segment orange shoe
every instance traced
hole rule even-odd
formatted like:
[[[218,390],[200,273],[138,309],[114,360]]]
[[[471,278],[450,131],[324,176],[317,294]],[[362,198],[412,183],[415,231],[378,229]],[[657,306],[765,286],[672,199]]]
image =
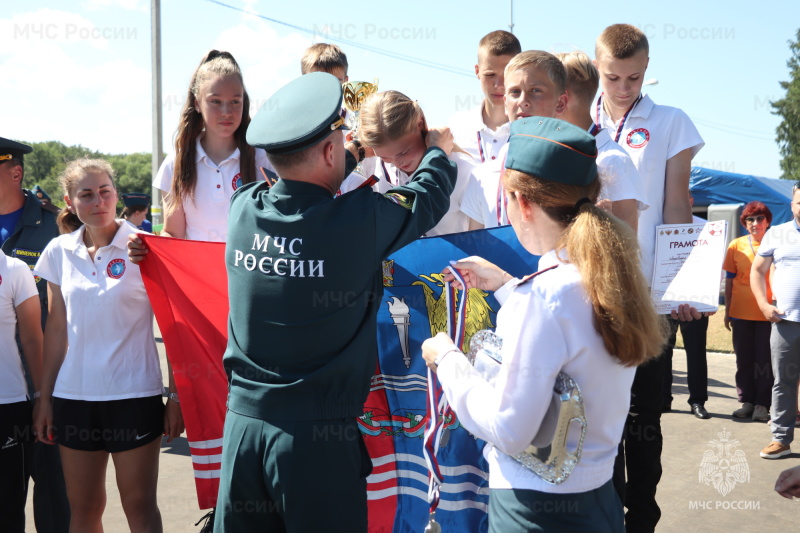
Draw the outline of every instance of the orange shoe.
[[[785,445],[781,443],[776,441],[772,441],[769,445],[760,452],[760,457],[767,459],[776,459],[791,454],[791,450],[789,445]]]

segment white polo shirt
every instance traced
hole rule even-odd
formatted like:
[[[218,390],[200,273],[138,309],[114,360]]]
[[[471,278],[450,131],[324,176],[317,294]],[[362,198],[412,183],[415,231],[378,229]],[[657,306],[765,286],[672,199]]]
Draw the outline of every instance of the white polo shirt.
[[[603,128],[595,137],[598,153],[596,162],[598,170],[598,175],[602,183],[602,187],[599,199],[606,199],[613,202],[632,199],[637,201],[638,210],[643,211],[649,207],[644,196],[643,187],[639,173],[628,154],[617,144],[613,141],[607,129]]]
[[[38,291],[33,277],[27,264],[16,258],[8,257],[0,248],[0,338],[3,346],[0,350],[0,404],[7,404],[21,402],[27,400],[27,388],[22,363],[15,338],[16,334],[17,319],[16,308],[24,302],[33,297],[38,297]]]
[[[93,262],[83,241],[85,226],[72,233],[59,236],[50,242],[37,262],[34,272],[53,284],[59,285],[66,305],[68,349],[56,381],[53,395],[60,398],[93,401],[116,400],[160,395],[162,388],[160,365],[153,334],[153,314],[138,266],[129,262],[126,248],[129,235],[137,231],[123,220],[117,221],[119,228],[111,243],[97,251]]]
[[[758,255],[764,257],[772,257],[775,268],[770,281],[770,286],[776,301],[776,307],[784,312],[783,318],[793,322],[800,322],[800,228],[793,218],[788,222],[769,228],[763,238],[757,251]]]
[[[457,180],[453,191],[450,197],[450,205],[448,211],[436,226],[425,234],[427,236],[435,236],[468,231],[468,220],[466,216],[461,210],[461,203],[475,165],[471,157],[459,152],[452,152],[448,158],[457,164]],[[385,163],[378,158],[375,167],[375,175],[379,180],[373,187],[373,191],[384,194],[394,187],[407,184],[412,177],[397,168],[392,164]]]
[[[638,225],[638,234],[642,257],[642,270],[649,284],[652,280],[655,249],[655,227],[663,223],[663,208],[665,196],[666,165],[668,160],[686,149],[690,149],[693,158],[705,143],[691,120],[681,109],[656,104],[645,94],[629,114],[622,127],[617,143],[627,152],[639,172],[643,186],[644,200],[651,207],[640,214]],[[596,101],[593,109],[597,110],[596,121],[602,127],[607,129],[613,141],[620,123],[613,122]]]
[[[461,206],[462,212],[477,222],[481,223],[486,228],[491,228],[508,225],[509,221],[507,217],[505,194],[501,188],[501,177],[504,171],[504,164],[508,149],[507,141],[501,148],[497,158],[476,166],[468,183]]]
[[[186,198],[183,203],[186,220],[186,239],[217,242],[225,242],[227,233],[229,203],[233,192],[241,185],[240,166],[240,152],[238,148],[226,159],[217,165],[207,156],[198,137],[196,144],[197,181],[195,187],[194,201]],[[175,163],[174,155],[169,155],[162,164],[153,182],[153,186],[166,193],[170,192]],[[263,167],[274,173],[274,169],[268,160],[264,150],[255,149],[256,181],[265,181],[258,168]]]
[[[511,124],[507,122],[494,130],[486,126],[483,120],[483,103],[476,108],[457,113],[451,117],[449,126],[454,137],[455,144],[472,156],[476,164],[498,159],[501,149],[508,141]]]

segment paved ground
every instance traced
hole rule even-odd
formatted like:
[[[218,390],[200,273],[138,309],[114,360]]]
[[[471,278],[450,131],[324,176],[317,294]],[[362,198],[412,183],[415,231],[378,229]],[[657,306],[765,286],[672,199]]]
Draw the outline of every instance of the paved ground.
[[[656,531],[660,533],[682,533],[698,531],[752,531],[759,530],[782,531],[796,530],[800,504],[780,497],[773,490],[774,481],[782,469],[799,464],[800,454],[796,453],[779,460],[770,461],[759,458],[759,451],[771,441],[767,423],[732,418],[730,414],[738,405],[734,383],[735,362],[732,355],[708,354],[709,398],[706,406],[713,418],[706,420],[698,420],[688,413],[685,361],[682,351],[676,351],[674,359],[674,411],[663,416],[665,442],[663,455],[664,475],[659,486],[658,499],[664,515]],[[159,503],[166,532],[196,532],[199,528],[192,525],[204,514],[197,509],[191,463],[186,440],[182,438],[162,446],[159,482]],[[727,488],[701,481],[701,463],[706,451],[715,449],[710,442],[727,440],[729,454],[742,450],[750,478]],[[108,501],[104,518],[105,532],[112,533],[128,531],[114,480],[113,466],[110,465],[107,481]],[[28,513],[29,531],[34,531],[29,500]],[[719,471],[720,461],[714,460],[709,463]],[[159,344],[159,349],[163,357],[163,345]]]

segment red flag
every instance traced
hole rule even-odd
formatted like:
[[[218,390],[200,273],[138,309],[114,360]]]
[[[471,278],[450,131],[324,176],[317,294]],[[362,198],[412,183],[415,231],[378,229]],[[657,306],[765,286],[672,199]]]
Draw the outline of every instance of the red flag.
[[[215,507],[219,483],[223,429],[228,387],[222,361],[227,341],[228,304],[227,281],[224,258],[225,244],[184,240],[140,234],[150,252],[140,266],[143,279],[161,332],[180,398],[193,464],[199,507],[203,509]]]

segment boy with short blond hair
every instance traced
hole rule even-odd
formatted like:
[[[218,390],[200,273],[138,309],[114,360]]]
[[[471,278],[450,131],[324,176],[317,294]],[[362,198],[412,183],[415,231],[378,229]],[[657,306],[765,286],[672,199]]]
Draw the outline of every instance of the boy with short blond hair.
[[[338,78],[341,83],[348,82],[348,62],[345,54],[337,45],[326,43],[317,43],[306,49],[301,59],[301,74],[305,75],[311,72],[325,72],[333,75]]]
[[[520,118],[535,116],[554,118],[563,111],[567,103],[566,86],[566,72],[562,63],[554,56],[547,52],[535,50],[520,53],[509,61],[504,73],[505,79],[504,109],[510,123]],[[506,201],[501,182],[508,142],[504,142],[497,157],[476,167],[462,199],[461,210],[470,218],[468,230],[497,227],[509,224],[506,209]]]
[[[594,124],[591,115],[591,106],[596,96],[599,84],[599,74],[591,60],[583,51],[574,51],[555,55],[565,66],[567,77],[566,92],[568,96],[567,103],[559,118],[571,123],[588,131],[595,136],[598,152],[597,159],[598,175],[603,185],[599,199],[599,204],[605,206],[609,203],[612,214],[624,221],[636,232],[640,210],[647,209],[648,205],[644,202],[639,174],[631,159],[623,149],[611,139],[607,129],[601,129]]]
[[[640,91],[649,62],[649,44],[643,32],[629,24],[615,24],[605,29],[597,39],[595,64],[599,72],[602,91],[593,109],[595,124],[608,130],[612,138],[628,153],[641,175],[645,200],[651,207],[640,214],[638,232],[644,275],[651,280],[653,275],[656,225],[692,223],[692,215],[689,200],[689,181],[692,157],[705,145],[701,136],[687,115],[679,109],[656,104]],[[632,388],[631,406],[615,468],[615,484],[626,508],[626,528],[628,532],[653,532],[661,514],[654,495],[662,472],[661,464],[662,438],[660,421],[665,357],[659,357],[639,367]],[[684,321],[699,318],[698,311],[681,307],[671,315]],[[692,407],[696,417],[706,413],[703,406]],[[664,351],[671,350],[671,346],[665,344]]]
[[[513,57],[521,52],[520,41],[512,34],[501,29],[485,35],[479,42],[478,61],[474,68],[476,76],[480,81],[484,98],[479,107],[457,113],[451,118],[450,125],[456,143],[478,163],[496,159],[502,146],[507,142],[509,134],[508,120],[505,115],[503,98],[504,92],[504,71],[506,66]]]

